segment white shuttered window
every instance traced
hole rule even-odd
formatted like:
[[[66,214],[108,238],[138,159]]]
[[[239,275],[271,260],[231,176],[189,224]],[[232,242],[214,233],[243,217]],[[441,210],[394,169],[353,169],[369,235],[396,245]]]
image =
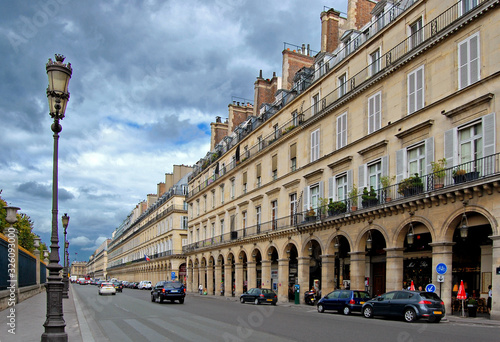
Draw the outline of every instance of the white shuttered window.
[[[339,149],[347,145],[347,113],[345,113],[337,117],[337,149]]]
[[[408,115],[423,108],[424,104],[424,68],[423,66],[408,75],[408,83],[407,87],[408,95]]]
[[[477,82],[480,78],[480,54],[479,33],[477,33],[463,41],[458,44],[458,77],[459,89],[465,88],[471,84]]]
[[[320,130],[318,129],[311,133],[311,146],[310,161],[312,162],[316,161],[319,157],[320,147]]]
[[[368,98],[368,134],[372,133],[381,128],[381,94],[380,92]]]

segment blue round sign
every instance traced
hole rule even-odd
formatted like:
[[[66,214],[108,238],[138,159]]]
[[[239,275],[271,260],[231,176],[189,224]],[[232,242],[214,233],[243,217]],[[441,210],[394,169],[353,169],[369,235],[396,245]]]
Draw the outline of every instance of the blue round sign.
[[[442,263],[439,263],[436,267],[436,272],[439,274],[443,275],[447,272],[447,268],[446,264]]]
[[[436,288],[437,287],[433,284],[428,284],[425,289],[427,293],[428,292],[435,292]]]

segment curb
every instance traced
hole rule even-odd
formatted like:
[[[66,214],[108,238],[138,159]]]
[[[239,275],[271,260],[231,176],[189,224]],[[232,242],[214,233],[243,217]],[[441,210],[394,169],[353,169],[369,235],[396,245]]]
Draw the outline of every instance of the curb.
[[[73,299],[76,311],[81,336],[83,341],[87,342],[95,342],[95,341],[92,334],[86,319],[79,303],[79,301],[76,297],[79,295],[74,291],[72,291]]]

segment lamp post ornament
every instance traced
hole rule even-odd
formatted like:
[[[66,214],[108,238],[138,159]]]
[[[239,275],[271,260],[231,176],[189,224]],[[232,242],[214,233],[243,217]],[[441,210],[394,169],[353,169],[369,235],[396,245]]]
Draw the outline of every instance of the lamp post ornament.
[[[64,64],[64,56],[56,54],[55,61],[49,60],[46,66],[49,84],[46,92],[49,104],[49,115],[55,120],[51,126],[54,139],[53,166],[52,207],[52,225],[49,263],[47,267],[49,274],[46,285],[47,301],[46,321],[43,325],[45,330],[41,337],[41,342],[58,341],[68,341],[68,336],[64,329],[66,325],[63,316],[63,301],[62,303],[63,285],[60,273],[62,267],[59,262],[58,214],[58,145],[59,133],[63,130],[59,122],[64,118],[67,103],[69,99],[68,85],[72,74],[71,63]]]

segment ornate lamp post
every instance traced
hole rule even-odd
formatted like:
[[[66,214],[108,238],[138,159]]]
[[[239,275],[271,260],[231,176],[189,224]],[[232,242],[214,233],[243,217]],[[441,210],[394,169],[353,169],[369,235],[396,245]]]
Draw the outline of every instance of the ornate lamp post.
[[[56,61],[49,60],[46,67],[49,83],[47,90],[47,96],[49,104],[49,115],[55,120],[51,126],[54,135],[53,170],[52,205],[52,226],[49,264],[47,267],[49,271],[48,281],[46,285],[47,301],[47,307],[46,320],[44,324],[45,330],[41,337],[41,342],[56,341],[68,341],[68,336],[65,330],[66,325],[63,316],[62,294],[63,290],[63,284],[61,280],[60,272],[62,268],[60,264],[59,252],[58,221],[57,217],[58,211],[58,145],[59,133],[63,130],[59,122],[64,118],[67,104],[70,95],[68,91],[68,86],[72,73],[71,63],[64,64],[64,56],[56,54],[55,57]]]
[[[67,229],[70,217],[69,217],[66,212],[62,217],[62,222],[64,230],[64,250],[63,257],[64,263],[63,274],[63,278],[62,280],[64,285],[63,290],[63,298],[69,298],[68,294],[69,288],[68,269],[66,253],[67,254],[68,247],[67,234]]]

